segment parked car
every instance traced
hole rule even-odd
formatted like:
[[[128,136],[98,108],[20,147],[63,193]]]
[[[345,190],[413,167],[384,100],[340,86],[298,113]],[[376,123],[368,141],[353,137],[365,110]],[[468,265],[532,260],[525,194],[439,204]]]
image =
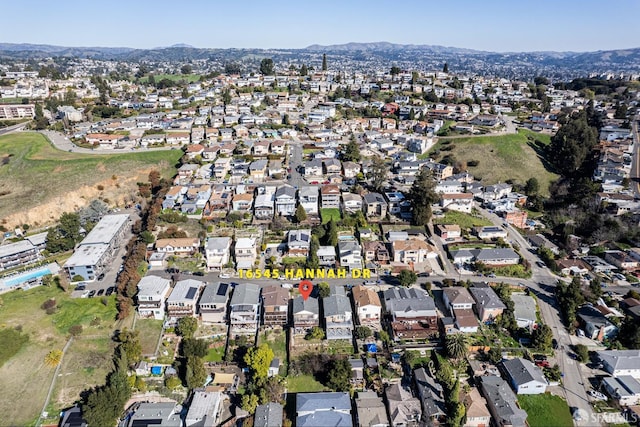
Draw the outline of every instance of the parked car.
[[[77,285],[76,288],[77,291],[81,291],[85,290],[86,286],[86,284],[85,283],[81,283]]]
[[[105,275],[106,274],[102,273],[98,276],[97,280],[100,281],[104,279]]]
[[[96,290],[90,290],[88,294],[88,298],[89,296],[90,298],[94,296],[95,296],[96,292]]]
[[[597,400],[607,400],[607,398],[603,393],[593,390],[589,390],[588,393],[591,397]]]
[[[193,272],[193,275],[196,276],[204,276],[205,274],[205,273],[200,271],[197,271]]]
[[[103,295],[105,291],[104,289],[101,289],[97,291],[96,296],[101,296]]]
[[[535,363],[535,365],[539,367],[546,368],[550,367],[550,365],[548,361],[546,360],[536,360]]]
[[[534,361],[545,361],[547,360],[547,356],[543,354],[536,354],[532,357],[534,357]]]
[[[115,287],[113,286],[111,286],[107,288],[105,294],[107,296],[109,296],[115,292]]]

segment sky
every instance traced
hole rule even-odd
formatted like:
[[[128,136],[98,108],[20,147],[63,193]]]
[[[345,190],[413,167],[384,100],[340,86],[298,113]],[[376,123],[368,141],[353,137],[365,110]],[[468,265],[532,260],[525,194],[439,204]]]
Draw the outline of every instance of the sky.
[[[7,2],[2,7],[2,23],[0,27],[0,42],[80,46],[151,48],[183,43],[202,48],[302,48],[314,44],[327,45],[354,42],[374,42],[385,41],[394,43],[436,45],[498,52],[563,51],[594,51],[640,47],[640,35],[637,22],[640,12],[640,0],[620,0],[610,3],[592,0],[461,0],[454,1],[414,0],[395,1],[369,0],[325,0],[312,2],[303,0],[253,0],[231,1],[209,0],[127,0],[65,0],[59,1],[22,0]]]

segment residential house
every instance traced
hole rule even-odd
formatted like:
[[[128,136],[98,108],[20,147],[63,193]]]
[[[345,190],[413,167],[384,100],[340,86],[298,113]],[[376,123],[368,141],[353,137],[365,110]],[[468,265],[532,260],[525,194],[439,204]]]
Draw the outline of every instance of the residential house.
[[[321,209],[340,209],[341,193],[339,186],[332,184],[322,186],[320,190],[321,198]]]
[[[438,335],[437,313],[434,300],[424,290],[413,288],[399,288],[395,287],[384,291],[384,298],[386,311],[390,313],[392,318],[391,324],[395,340],[425,338],[431,338]]]
[[[383,242],[376,240],[374,241],[366,241],[362,242],[363,245],[365,261],[369,262],[374,261],[378,262],[380,264],[388,264],[391,258],[386,246]]]
[[[520,257],[512,248],[489,248],[485,249],[479,249],[470,251],[474,254],[474,260],[488,266],[494,266],[515,265],[520,262]]]
[[[325,324],[326,340],[344,339],[352,340],[353,326],[352,311],[350,302],[342,285],[331,284],[331,294],[327,297],[323,298],[323,304]]]
[[[437,253],[434,247],[422,240],[418,239],[411,239],[403,241],[401,240],[396,240],[391,243],[392,255],[393,262],[409,265],[423,263],[428,261],[428,259],[433,259],[437,258]]]
[[[318,207],[319,195],[319,191],[318,187],[312,186],[304,186],[306,187],[301,187],[298,191],[299,202],[303,207],[308,215],[317,215],[319,211]]]
[[[385,406],[381,398],[373,391],[360,391],[356,393],[355,403],[356,411],[356,425],[360,427],[388,427],[390,426]]]
[[[207,239],[205,246],[205,254],[208,271],[219,271],[230,262],[230,250],[232,241],[230,237],[212,237]]]
[[[254,196],[250,193],[244,193],[240,194],[234,194],[232,202],[232,210],[240,213],[244,212],[248,212],[252,209]]]
[[[466,409],[466,420],[462,427],[486,427],[490,425],[491,415],[487,407],[487,402],[485,398],[481,396],[478,388],[472,387],[463,399],[463,403]]]
[[[343,212],[352,213],[352,214],[357,212],[362,211],[363,202],[363,198],[361,195],[349,192],[342,192],[342,206]]]
[[[481,322],[492,322],[506,309],[505,305],[491,287],[475,287],[475,286],[469,289],[469,290],[475,302],[475,309]]]
[[[479,377],[482,393],[487,401],[487,405],[493,421],[494,425],[498,427],[526,427],[527,412],[520,408],[517,402],[517,398],[505,380],[497,376],[491,375],[487,375]]]
[[[345,268],[349,271],[362,268],[362,249],[360,245],[355,241],[339,241],[338,244],[338,251],[340,262],[341,267]]]
[[[340,160],[333,158],[324,159],[323,163],[325,172],[330,178],[334,176],[341,176],[342,172],[342,166]]]
[[[289,185],[285,185],[280,187],[276,190],[275,197],[275,211],[277,215],[286,216],[294,216],[296,209],[296,189]]]
[[[203,291],[200,299],[198,303],[198,312],[203,323],[222,324],[226,323],[227,315],[227,306],[231,289],[230,284],[218,282],[216,283],[210,283],[206,284]]]
[[[311,239],[311,229],[300,229],[298,230],[289,230],[287,238],[288,252],[290,256],[302,256],[307,257],[309,252]]]
[[[351,400],[348,392],[320,392],[318,393],[298,393],[296,396],[296,413],[297,411],[296,424],[297,427],[353,427],[351,412]]]
[[[174,287],[166,302],[167,308],[167,314],[170,319],[175,320],[184,317],[195,316],[196,312],[198,298],[203,287],[204,283],[200,281],[191,279],[177,281]]]
[[[0,271],[30,264],[42,259],[39,249],[28,240],[23,240],[18,242],[2,245],[0,245]]]
[[[273,218],[275,210],[275,194],[272,192],[266,192],[259,194],[255,197],[254,208],[254,215],[257,220],[269,220]]]
[[[267,156],[269,153],[269,145],[270,145],[268,141],[258,141],[253,144],[252,152],[253,151],[253,156]]]
[[[198,238],[172,238],[168,239],[158,239],[155,244],[156,250],[157,252],[175,255],[193,255],[199,251],[200,242]]]
[[[474,198],[472,193],[456,193],[452,194],[442,194],[440,197],[440,206],[445,209],[467,213],[471,213],[475,205]]]
[[[380,193],[368,193],[363,196],[363,208],[365,215],[367,219],[376,220],[380,220],[386,217],[388,208],[388,204],[384,198]]]
[[[602,342],[606,339],[610,339],[616,336],[619,328],[612,323],[597,309],[591,305],[584,305],[577,310],[576,316],[579,320],[584,331],[586,337]]]
[[[223,394],[219,391],[195,390],[188,410],[185,416],[184,427],[203,427],[219,425],[219,418],[223,409]]]
[[[615,265],[618,269],[626,271],[635,270],[638,266],[638,260],[633,257],[627,253],[619,250],[610,250],[605,252],[605,260],[611,264]]]
[[[136,297],[138,315],[142,318],[153,318],[157,320],[163,320],[165,313],[165,301],[170,291],[171,281],[161,277],[149,275],[142,278],[137,285],[138,291]]]
[[[537,322],[536,309],[537,305],[535,299],[531,296],[520,293],[512,293],[511,298],[514,304],[514,316],[518,327],[523,328],[530,328]]]
[[[235,243],[234,252],[236,263],[236,269],[245,270],[253,268],[255,262],[257,258],[257,245],[256,238],[252,237],[248,238],[238,238]]]
[[[443,289],[443,300],[445,305],[451,313],[455,309],[465,309],[469,310],[473,308],[474,300],[468,290],[465,287],[457,286],[455,287],[447,287]]]
[[[396,427],[419,427],[422,414],[420,400],[412,396],[410,391],[404,388],[399,382],[388,386],[384,391],[388,407],[388,412],[390,419],[390,424]]]
[[[496,226],[486,226],[482,227],[476,227],[474,230],[479,239],[496,239],[501,238],[506,239],[508,234],[506,230],[500,227]]]
[[[230,303],[229,312],[230,332],[232,335],[255,335],[257,331],[260,319],[260,286],[249,283],[245,283],[235,287],[233,293]]]
[[[621,406],[631,406],[640,404],[640,381],[633,377],[628,375],[624,376],[612,377],[606,377],[602,379],[602,386],[607,394]]]
[[[305,163],[304,164],[304,177],[321,177],[323,174],[323,165],[322,160],[318,159],[314,159]]]
[[[283,408],[280,403],[270,402],[266,404],[258,405],[254,414],[253,421],[253,427],[283,427]]]
[[[441,238],[446,240],[453,239],[457,239],[461,237],[461,229],[459,225],[455,224],[437,224],[435,227],[435,231]]]
[[[129,416],[128,421],[125,425],[128,427],[147,426],[168,427],[182,427],[183,423],[180,413],[182,408],[175,402],[142,402],[137,405],[134,413]]]
[[[301,297],[303,296],[298,296],[293,299],[292,306],[292,313],[294,330],[294,334],[299,335],[305,335],[312,327],[319,327],[319,305],[317,297],[313,296],[309,296],[306,300]]]
[[[346,162],[342,162],[342,166],[343,172],[344,177],[348,179],[352,179],[356,178],[361,171],[361,166],[359,163],[347,161]]]
[[[262,288],[263,316],[263,322],[265,326],[285,326],[288,322],[289,291],[286,289],[278,285],[269,285]]]
[[[381,312],[382,306],[378,294],[372,289],[362,285],[358,285],[352,288],[352,297],[354,301],[354,305],[359,322],[361,325],[374,324],[379,324],[381,317]]]
[[[252,162],[249,166],[249,175],[250,179],[254,182],[263,182],[267,175],[266,170],[267,172],[268,160],[264,159],[260,159],[262,160],[257,160]]]
[[[624,376],[628,375],[640,380],[640,350],[602,350],[596,352],[598,358],[603,365],[603,369],[615,377]]]
[[[507,379],[510,383],[516,394],[540,394],[545,393],[548,384],[541,370],[530,361],[522,358],[513,358],[515,359],[504,360],[501,362]]]
[[[422,405],[422,413],[424,418],[433,421],[442,421],[446,414],[446,408],[443,389],[442,385],[437,382],[423,367],[413,370],[413,376],[415,381],[417,393]]]
[[[335,266],[336,260],[336,251],[335,247],[331,246],[319,246],[316,254],[318,258],[319,264],[320,266],[324,266],[331,267]]]

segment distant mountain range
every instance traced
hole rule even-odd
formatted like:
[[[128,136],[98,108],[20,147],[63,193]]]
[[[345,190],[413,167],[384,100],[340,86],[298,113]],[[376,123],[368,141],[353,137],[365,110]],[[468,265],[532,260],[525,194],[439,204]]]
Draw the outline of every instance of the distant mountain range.
[[[533,75],[545,75],[560,78],[607,72],[634,74],[640,73],[640,48],[587,52],[513,52],[501,53],[432,45],[397,44],[386,42],[352,43],[325,46],[312,45],[302,49],[227,49],[197,48],[184,44],[148,49],[138,49],[123,47],[67,47],[42,44],[22,44],[0,43],[0,58],[21,59],[28,60],[49,57],[79,57],[106,60],[183,62],[193,60],[207,60],[214,64],[223,64],[238,61],[247,69],[254,69],[261,58],[270,57],[277,63],[303,63],[318,66],[322,53],[326,53],[334,65],[340,64],[347,68],[355,64],[362,68],[396,65],[405,69],[439,69],[446,62],[452,71],[470,72],[482,74],[501,75],[507,77],[529,77]],[[352,65],[347,66],[345,61]]]

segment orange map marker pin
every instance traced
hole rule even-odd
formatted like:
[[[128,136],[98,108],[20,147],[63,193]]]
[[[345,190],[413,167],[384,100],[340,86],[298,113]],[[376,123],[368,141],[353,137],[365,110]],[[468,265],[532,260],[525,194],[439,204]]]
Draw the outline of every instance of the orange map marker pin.
[[[313,285],[311,281],[307,280],[304,280],[299,283],[299,291],[304,301],[306,301],[310,295],[313,290]]]

